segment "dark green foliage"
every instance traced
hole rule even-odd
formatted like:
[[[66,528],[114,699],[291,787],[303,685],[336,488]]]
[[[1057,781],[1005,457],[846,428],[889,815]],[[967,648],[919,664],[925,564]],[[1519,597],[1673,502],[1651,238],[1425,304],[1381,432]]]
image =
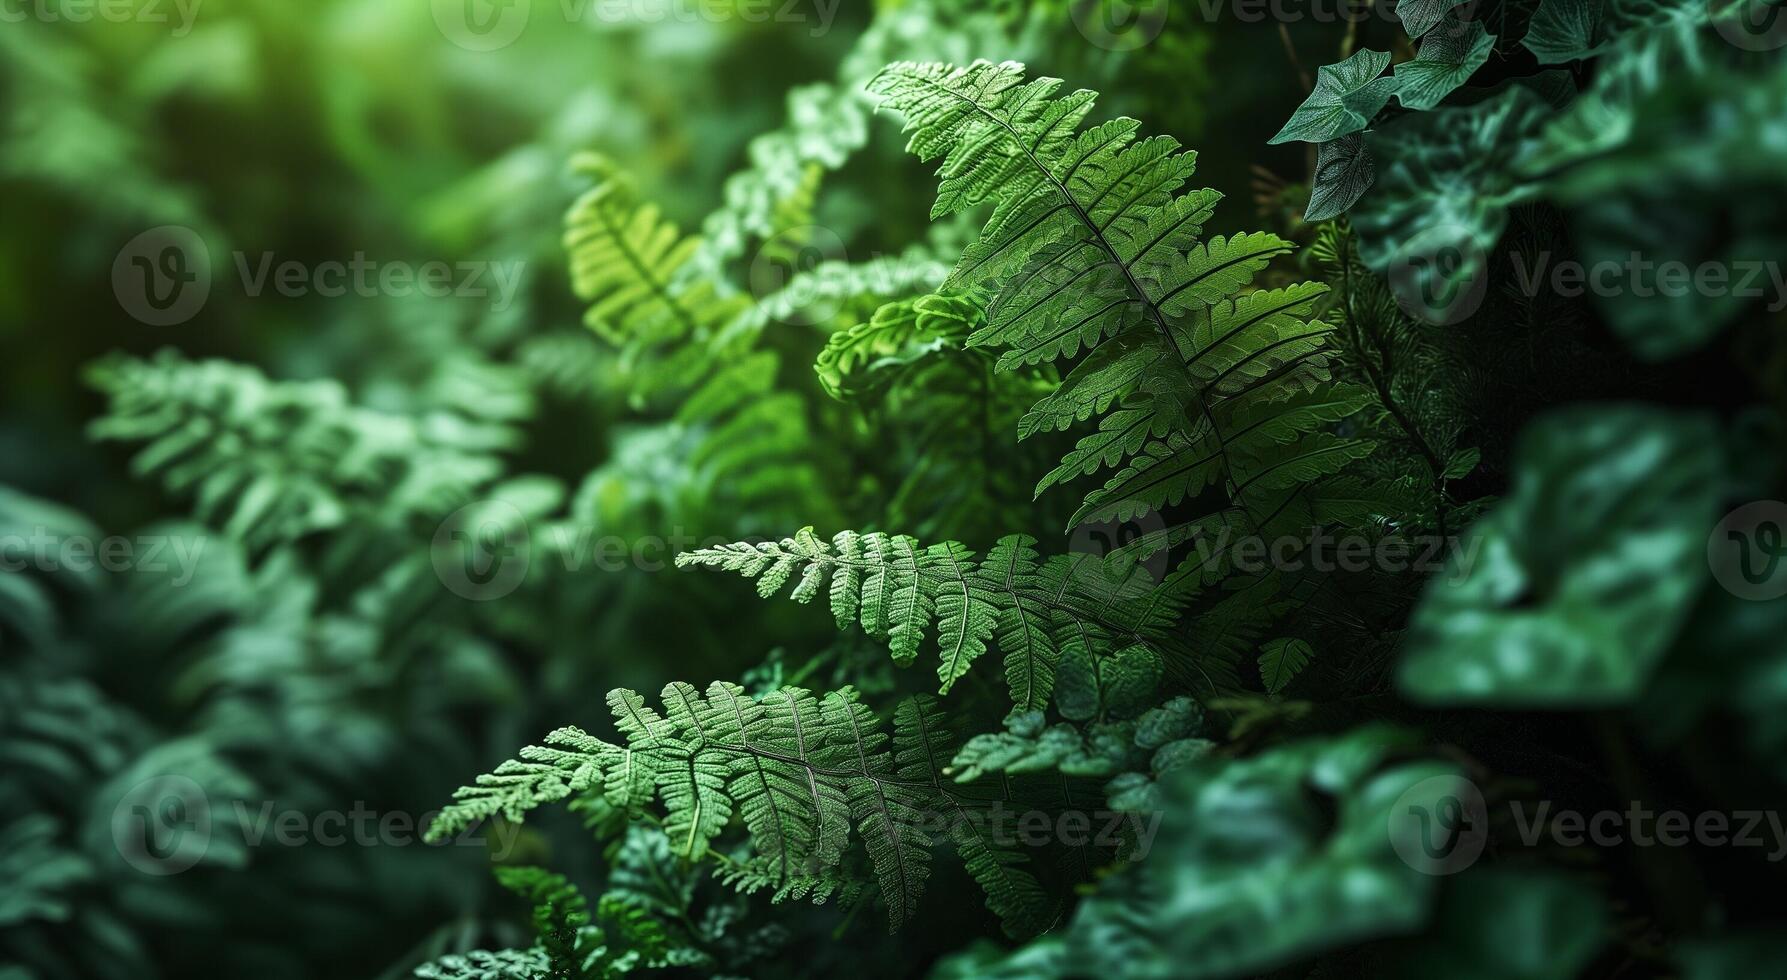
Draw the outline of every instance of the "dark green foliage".
[[[1608,405],[1557,413],[1533,424],[1513,462],[1515,479],[1508,496],[1463,535],[1459,562],[1433,588],[1413,620],[1399,683],[1412,698],[1427,702],[1517,705],[1591,705],[1623,702],[1639,693],[1693,605],[1705,578],[1707,529],[1713,525],[1723,475],[1718,433],[1710,419],[1630,405]]]
[[[1256,973],[1288,959],[1350,940],[1414,931],[1425,921],[1438,878],[1400,857],[1397,847],[1418,842],[1427,830],[1414,817],[1463,783],[1454,768],[1435,762],[1390,763],[1396,750],[1409,744],[1405,733],[1365,728],[1344,738],[1295,743],[1246,761],[1194,763],[1170,784],[1164,807],[1174,816],[1154,843],[1159,852],[1136,874],[1114,880],[1080,908],[1066,929],[1019,956],[1033,959],[1032,976],[1202,977]],[[1000,968],[984,962],[975,968],[991,972]]]
[[[10,326],[0,467],[0,974],[7,980],[192,976],[502,978],[729,977],[1762,976],[1780,962],[1770,817],[1787,799],[1787,648],[1782,280],[1787,89],[1767,0],[1422,0],[1275,23],[1177,4],[1023,0],[762,6],[719,0],[692,19],[586,4],[438,4],[325,0],[299,16],[274,3],[227,4],[183,26],[27,16],[0,32],[1,321]],[[208,251],[206,301],[178,324],[140,315],[138,235],[169,223]],[[440,267],[463,289],[402,288],[379,276]],[[328,290],[328,270],[366,260],[373,284]],[[177,284],[194,255],[146,256]],[[129,561],[81,560],[123,540]]]

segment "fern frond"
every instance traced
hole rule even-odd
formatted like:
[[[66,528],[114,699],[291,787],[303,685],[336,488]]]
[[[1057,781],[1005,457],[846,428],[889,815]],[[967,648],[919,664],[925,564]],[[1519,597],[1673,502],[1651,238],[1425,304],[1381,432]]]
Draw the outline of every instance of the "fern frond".
[[[1007,719],[1005,731],[974,736],[962,747],[950,764],[956,779],[973,782],[994,774],[1011,775],[1050,773],[1103,780],[1107,804],[1118,811],[1143,812],[1159,809],[1154,783],[1160,776],[1204,756],[1214,744],[1198,736],[1203,723],[1203,711],[1198,702],[1178,696],[1127,721],[1104,722],[1083,726],[1071,723],[1046,724],[1042,712],[1015,712]]]
[[[895,929],[911,917],[930,873],[931,823],[935,818],[975,813],[1003,797],[965,791],[943,777],[954,742],[934,701],[913,698],[896,710],[893,737],[848,687],[820,698],[803,689],[786,687],[755,702],[737,685],[715,681],[704,694],[681,682],[665,686],[661,715],[634,692],[617,689],[608,699],[626,746],[606,744],[569,728],[552,733],[547,742],[564,749],[532,749],[459,793],[459,802],[443,811],[429,832],[435,840],[496,811],[518,818],[527,808],[561,797],[562,776],[537,777],[541,758],[551,755],[554,773],[573,769],[582,788],[597,785],[616,808],[640,807],[647,781],[663,813],[660,820],[674,853],[688,859],[700,858],[735,814],[749,832],[753,854],[748,861],[730,863],[725,878],[743,889],[775,888],[778,896],[824,898],[845,888],[836,874],[853,830],[862,841]],[[978,838],[969,841],[965,855],[976,878],[987,884],[991,904],[1016,931],[1034,931],[1042,921],[1040,888],[1022,867],[1023,859]],[[501,786],[504,809],[489,802],[492,785]]]
[[[608,975],[588,962],[602,951],[590,949],[593,939],[599,942],[599,932],[592,937],[586,930],[590,922],[587,900],[564,876],[530,866],[503,866],[493,870],[500,885],[531,903],[534,927],[540,948],[547,958],[547,970],[544,976],[556,980],[594,980]]]
[[[816,505],[812,489],[818,482],[806,457],[810,446],[806,408],[797,395],[776,388],[780,361],[773,351],[753,349],[763,322],[748,298],[721,290],[719,278],[702,275],[694,258],[700,246],[696,239],[681,237],[652,204],[640,200],[630,180],[601,158],[586,154],[579,166],[597,182],[567,213],[565,239],[577,294],[590,303],[585,320],[600,336],[620,349],[614,381],[628,390],[635,404],[675,402],[674,422],[659,431],[641,436],[655,442],[643,463],[656,471],[649,477],[599,471],[591,475],[592,484],[606,480],[653,485],[668,482],[688,500],[726,499],[744,504]],[[681,467],[672,480],[663,479],[667,459]],[[615,469],[629,461],[626,453],[616,453]]]
[[[642,967],[656,969],[674,966],[714,967],[713,958],[701,945],[724,930],[723,924],[704,934],[688,919],[688,893],[679,900],[643,894],[625,884],[625,873],[637,871],[627,863],[639,861],[639,847],[623,848],[619,854],[609,889],[600,896],[592,913],[588,899],[565,876],[532,866],[499,866],[493,869],[499,884],[528,902],[536,944],[526,949],[479,951],[447,956],[418,968],[414,975],[425,980],[607,980],[631,974]],[[662,882],[663,869],[653,869]]]
[[[812,199],[826,172],[842,167],[868,140],[867,111],[853,87],[821,83],[793,89],[787,96],[787,120],[782,128],[753,139],[748,149],[749,167],[726,180],[723,205],[704,221],[704,243],[695,259],[701,275],[718,280],[726,264],[747,253],[753,241],[775,241],[778,235],[798,226],[812,224]]]
[[[957,754],[951,764],[958,780],[975,781],[990,773],[1020,773],[1058,771],[1071,776],[1104,777],[1145,766],[1151,754],[1171,744],[1197,736],[1203,723],[1203,711],[1197,702],[1178,696],[1127,721],[1100,723],[1082,731],[1079,725],[1061,723],[1046,727],[1041,712],[1015,713],[1006,720],[1006,731],[975,736]]]
[[[815,905],[822,905],[835,900],[848,906],[862,896],[866,882],[829,869],[807,874],[781,874],[774,869],[775,862],[756,857],[748,861],[719,866],[715,873],[716,880],[742,894],[752,895],[767,891],[775,905],[788,900],[807,901]]]
[[[519,821],[525,812],[543,804],[561,801],[573,793],[590,788],[599,777],[606,777],[605,790],[610,798],[621,798],[623,807],[633,799],[627,794],[628,759],[614,764],[611,758],[618,750],[574,728],[561,728],[547,735],[546,745],[524,747],[519,758],[506,761],[493,772],[479,776],[475,784],[456,790],[454,803],[443,809],[434,822],[432,834],[446,836],[498,815],[510,821]]]
[[[192,497],[198,519],[258,549],[338,526],[357,516],[393,524],[417,515],[439,518],[475,496],[476,489],[500,476],[505,467],[496,453],[516,441],[513,432],[443,416],[427,417],[381,412],[354,404],[341,384],[331,381],[287,382],[270,380],[254,368],[223,361],[193,361],[166,349],[148,360],[117,356],[98,361],[88,372],[88,381],[108,397],[107,413],[88,427],[92,438],[143,443],[131,466],[138,475],[155,477],[172,493]]]
[[[1268,693],[1279,694],[1308,663],[1314,651],[1308,642],[1298,639],[1281,638],[1268,642],[1262,649],[1259,661],[1262,681]]]
[[[913,300],[891,303],[880,307],[868,321],[833,334],[814,365],[824,389],[835,398],[844,399],[872,369],[891,364],[909,364],[931,353],[958,350],[981,318],[980,306],[971,296],[929,295]]]
[[[1024,420],[1019,434],[1064,427],[1118,407],[1116,417],[1077,447],[1038,489],[1122,463],[1115,477],[1088,498],[1076,521],[1162,509],[1219,486],[1233,505],[1254,516],[1296,477],[1323,476],[1356,456],[1335,447],[1290,456],[1262,447],[1316,433],[1334,421],[1333,410],[1288,411],[1290,394],[1320,395],[1329,382],[1323,342],[1329,328],[1310,316],[1325,287],[1312,283],[1266,293],[1248,294],[1252,281],[1292,245],[1266,233],[1200,238],[1220,196],[1209,190],[1180,192],[1196,161],[1168,136],[1138,140],[1139,122],[1124,118],[1083,129],[1096,95],[1083,90],[1062,96],[1058,79],[1025,80],[1021,64],[980,62],[966,68],[935,64],[895,63],[870,85],[886,106],[905,116],[910,151],[924,160],[942,159],[936,217],[989,201],[996,206],[979,240],[968,248],[945,287],[991,290],[986,323],[968,341],[1002,350],[1001,369],[1082,357],[1065,382]]]
[[[861,262],[838,260],[821,262],[790,277],[787,284],[763,297],[753,307],[739,316],[730,329],[737,333],[754,334],[773,322],[813,322],[823,327],[830,323],[853,324],[871,315],[885,303],[933,291],[945,280],[950,269],[925,246],[914,246],[899,255],[880,256]]]
[[[1016,535],[1001,539],[982,561],[957,541],[925,546],[910,536],[844,531],[825,542],[810,527],[778,542],[737,543],[680,554],[677,565],[714,567],[756,580],[759,594],[768,599],[799,575],[789,593],[798,602],[809,602],[825,589],[839,629],[857,621],[869,636],[885,639],[895,662],[903,666],[914,662],[927,632],[935,625],[940,693],[947,693],[994,641],[1002,652],[1012,699],[1019,708],[1043,708],[1051,692],[1064,636],[1108,638],[1117,644],[1158,640],[1177,616],[1179,602],[1171,590],[1156,588],[1139,567],[1122,568],[1088,555],[1057,556],[1040,562],[1031,537]]]
[[[666,341],[709,334],[731,320],[744,306],[742,299],[717,295],[712,279],[681,283],[681,273],[700,246],[699,238],[681,238],[675,226],[664,220],[655,204],[640,201],[630,180],[599,155],[583,154],[574,161],[574,168],[595,178],[597,184],[582,195],[567,214],[564,241],[570,260],[573,287],[578,296],[590,304],[584,322],[611,342]]]

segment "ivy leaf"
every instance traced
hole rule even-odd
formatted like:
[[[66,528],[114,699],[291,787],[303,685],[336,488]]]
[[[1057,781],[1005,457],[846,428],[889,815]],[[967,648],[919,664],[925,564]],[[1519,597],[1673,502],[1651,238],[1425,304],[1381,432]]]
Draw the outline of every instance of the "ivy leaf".
[[[1574,211],[1572,227],[1583,262],[1588,269],[1619,268],[1633,279],[1630,288],[1590,291],[1596,308],[1639,358],[1656,362],[1689,353],[1706,345],[1756,302],[1752,291],[1736,288],[1746,280],[1760,282],[1767,277],[1753,256],[1778,254],[1785,243],[1771,213],[1752,212],[1713,222],[1699,205],[1681,200],[1673,188],[1636,188],[1633,193],[1593,198]],[[1661,270],[1667,264],[1678,264],[1688,270],[1717,269],[1732,289],[1664,288]],[[1647,264],[1639,271],[1629,272],[1634,256],[1642,256]]]
[[[1455,980],[1562,980],[1580,976],[1606,942],[1609,922],[1604,903],[1593,888],[1562,873],[1481,866],[1463,875],[1441,900],[1434,925],[1418,942],[1393,956],[1390,968],[1376,974],[1402,977],[1446,976]]]
[[[1314,90],[1270,143],[1277,144],[1290,141],[1323,142],[1364,129],[1398,89],[1401,81],[1391,76],[1379,77],[1392,60],[1389,53],[1362,49],[1344,61],[1319,68]]]
[[[1604,54],[1616,43],[1629,36],[1652,35],[1664,37],[1674,34],[1685,37],[1706,22],[1713,5],[1695,0],[1544,0],[1531,18],[1528,34],[1521,42],[1541,64],[1560,64]]]
[[[1374,162],[1362,133],[1353,133],[1322,143],[1318,146],[1314,180],[1304,220],[1311,223],[1334,218],[1350,209],[1368,190],[1375,178]]]
[[[1329,948],[1379,935],[1413,932],[1426,921],[1438,878],[1398,856],[1398,852],[1421,854],[1422,817],[1459,788],[1462,778],[1446,763],[1390,760],[1416,745],[1406,734],[1374,725],[1336,738],[1298,742],[1246,760],[1204,759],[1162,778],[1160,788],[1166,818],[1144,864],[1133,874],[1111,877],[1101,892],[1084,902],[1064,936],[1070,961],[1060,975],[1171,978],[1257,975]]]
[[[1359,235],[1360,256],[1372,270],[1385,274],[1414,248],[1436,255],[1452,249],[1467,259],[1444,271],[1449,289],[1457,289],[1482,272],[1487,253],[1494,248],[1506,226],[1509,207],[1537,195],[1539,188],[1522,178],[1520,168],[1536,144],[1536,136],[1550,109],[1534,92],[1515,85],[1476,105],[1409,114],[1367,135],[1367,144],[1379,163],[1377,182],[1353,209],[1353,224]]]
[[[1531,18],[1528,33],[1521,42],[1536,58],[1540,64],[1559,64],[1585,57],[1596,47],[1595,35],[1597,27],[1599,3],[1589,3],[1582,0],[1544,0]]]
[[[1428,35],[1423,41],[1416,58],[1398,65],[1393,74],[1399,85],[1397,95],[1402,106],[1419,110],[1431,109],[1466,82],[1489,59],[1496,37],[1488,33],[1481,21],[1466,21],[1450,13],[1443,28]]]
[[[1268,692],[1274,694],[1280,693],[1308,663],[1313,654],[1313,648],[1304,640],[1280,638],[1266,643],[1259,659],[1262,680]]]
[[[1582,407],[1553,414],[1532,426],[1517,449],[1514,489],[1493,512],[1464,533],[1447,571],[1433,583],[1413,615],[1399,686],[1422,702],[1554,707],[1619,704],[1636,696],[1675,637],[1705,578],[1705,548],[1720,493],[1722,463],[1717,429],[1711,419],[1634,405]]]
[[[1401,0],[1392,7],[1393,12],[1401,21],[1410,39],[1419,39],[1443,20],[1449,11],[1468,0]]]

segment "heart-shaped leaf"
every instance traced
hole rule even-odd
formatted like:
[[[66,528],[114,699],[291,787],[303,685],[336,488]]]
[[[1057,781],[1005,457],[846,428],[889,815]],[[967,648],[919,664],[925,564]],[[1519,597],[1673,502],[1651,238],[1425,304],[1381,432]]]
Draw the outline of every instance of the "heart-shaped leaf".
[[[1347,211],[1366,193],[1375,178],[1373,159],[1366,145],[1363,133],[1353,133],[1322,143],[1318,146],[1314,180],[1304,221],[1313,222],[1331,219]]]
[[[1717,429],[1711,418],[1634,405],[1576,407],[1544,418],[1525,434],[1516,453],[1514,488],[1495,510],[1464,533],[1446,572],[1433,582],[1412,618],[1399,686],[1421,702],[1553,707],[1618,704],[1636,696],[1673,640],[1706,578],[1705,545],[1716,516],[1723,466]]]
[[[1323,142],[1364,129],[1395,93],[1400,83],[1394,76],[1379,77],[1391,61],[1390,53],[1362,49],[1344,61],[1319,68],[1314,90],[1270,143],[1277,144],[1290,141]]]

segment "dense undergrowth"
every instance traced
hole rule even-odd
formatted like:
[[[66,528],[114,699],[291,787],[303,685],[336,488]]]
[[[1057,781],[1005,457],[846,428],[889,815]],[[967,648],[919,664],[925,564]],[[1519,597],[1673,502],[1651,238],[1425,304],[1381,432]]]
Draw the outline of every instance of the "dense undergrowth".
[[[1286,23],[1184,4],[1126,21],[1103,3],[879,3],[814,22],[531,23],[511,47],[483,52],[403,5],[347,0],[301,14],[267,1],[204,12],[177,38],[151,26],[26,22],[0,33],[8,341],[0,501],[0,784],[13,804],[1,819],[0,976],[907,976],[1751,976],[1778,959],[1787,613],[1781,522],[1787,78],[1763,11],[1747,3],[1425,2]],[[142,234],[209,255],[206,300],[180,317],[125,296]],[[361,256],[477,274],[438,296],[382,284],[331,295],[317,270]],[[291,261],[308,287],[281,291],[253,271]]]

